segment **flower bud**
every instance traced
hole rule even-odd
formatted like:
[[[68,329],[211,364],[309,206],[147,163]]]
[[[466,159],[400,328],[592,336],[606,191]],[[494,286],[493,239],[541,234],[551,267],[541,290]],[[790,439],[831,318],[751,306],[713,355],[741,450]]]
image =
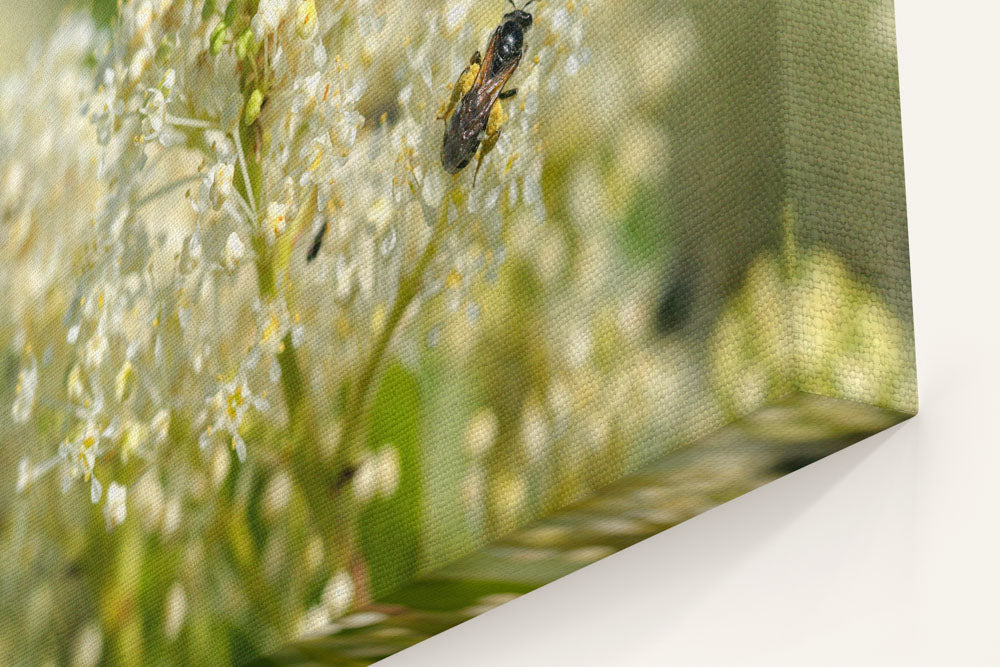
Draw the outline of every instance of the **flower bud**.
[[[210,36],[210,53],[213,55],[218,55],[221,51],[225,42],[228,25],[225,21],[221,21],[212,32]]]
[[[253,38],[253,34],[251,29],[247,28],[235,38],[234,43],[236,56],[240,60],[245,60],[248,56],[252,56],[255,51],[255,44]]]
[[[255,88],[250,95],[244,107],[244,122],[247,126],[252,125],[259,115],[263,101],[263,95],[259,88]]]
[[[317,22],[317,12],[314,0],[304,0],[298,4],[296,15],[296,31],[299,37],[303,39],[308,39],[315,33]]]

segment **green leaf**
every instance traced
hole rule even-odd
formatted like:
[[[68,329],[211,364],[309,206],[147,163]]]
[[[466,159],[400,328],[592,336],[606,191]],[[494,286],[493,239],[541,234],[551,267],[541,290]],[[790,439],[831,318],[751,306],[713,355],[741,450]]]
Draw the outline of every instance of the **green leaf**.
[[[369,571],[372,594],[377,599],[412,579],[417,572],[420,549],[420,519],[423,497],[422,471],[420,444],[422,410],[419,386],[415,376],[399,363],[394,363],[386,371],[378,387],[371,410],[367,442],[369,456],[377,456],[389,447],[395,448],[398,455],[399,471],[398,484],[391,494],[377,493],[365,503],[360,512],[358,530],[359,544]]]
[[[94,20],[98,25],[107,25],[111,23],[113,19],[117,17],[118,8],[117,0],[92,0],[91,7],[91,13]]]
[[[631,203],[622,225],[619,239],[621,248],[628,259],[634,263],[645,263],[662,256],[665,244],[664,236],[669,228],[666,220],[662,195],[654,188],[644,187],[637,194]]]
[[[212,16],[216,12],[217,4],[216,0],[206,0],[203,6],[202,11],[202,19],[206,20]]]
[[[227,6],[224,13],[224,21],[228,24],[232,24],[236,16],[239,6],[238,0],[232,0]]]

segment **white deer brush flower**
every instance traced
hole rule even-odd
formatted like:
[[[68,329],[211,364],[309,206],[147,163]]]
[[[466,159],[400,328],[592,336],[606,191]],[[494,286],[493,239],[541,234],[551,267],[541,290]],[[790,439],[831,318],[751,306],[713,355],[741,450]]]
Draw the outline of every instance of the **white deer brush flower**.
[[[35,405],[38,382],[38,363],[32,354],[26,366],[19,371],[15,391],[15,396],[11,411],[12,419],[18,423],[23,423],[29,420]]]
[[[345,355],[364,354],[390,313],[398,289],[431,237],[435,236],[435,251],[421,273],[417,305],[446,293],[448,313],[462,312],[474,322],[480,309],[472,297],[477,285],[493,280],[506,257],[506,226],[512,217],[524,213],[541,222],[545,215],[541,192],[543,143],[538,127],[545,94],[556,94],[563,78],[560,67],[570,55],[578,55],[585,7],[579,3],[560,14],[543,4],[535,11],[528,52],[507,87],[519,89],[514,100],[502,102],[507,120],[494,147],[486,156],[473,188],[473,165],[453,179],[441,166],[441,144],[446,125],[435,118],[445,107],[455,82],[475,50],[482,49],[497,21],[493,16],[477,30],[467,16],[470,4],[458,2],[440,11],[415,11],[392,24],[403,34],[384,34],[385,44],[405,44],[400,87],[394,101],[397,112],[392,123],[383,118],[364,136],[344,167],[333,166],[329,173],[331,210],[321,260],[345,316],[331,320],[330,336],[357,342],[345,348]],[[430,325],[430,341],[439,337],[439,323]],[[545,92],[540,90],[539,82],[554,79]],[[304,284],[302,292],[317,293],[311,284]]]
[[[26,74],[0,84],[0,218],[12,268],[0,286],[11,298],[2,312],[21,324],[21,349],[50,350],[58,364],[25,357],[10,414],[18,428],[29,428],[40,411],[65,428],[57,454],[19,467],[19,489],[57,467],[65,483],[115,476],[134,455],[154,467],[167,444],[170,423],[190,424],[202,446],[223,432],[241,460],[250,455],[241,434],[253,412],[279,418],[285,402],[266,397],[283,372],[279,359],[289,346],[308,348],[307,392],[328,393],[359,376],[413,322],[429,302],[443,295],[445,314],[479,314],[474,295],[503,265],[511,220],[544,218],[541,178],[545,144],[538,129],[548,100],[582,61],[583,3],[534,6],[527,53],[510,82],[519,96],[501,103],[505,122],[472,187],[473,167],[452,178],[441,166],[443,123],[435,119],[472,52],[483,48],[498,16],[474,16],[467,1],[432,10],[360,0],[324,4],[308,0],[265,0],[207,13],[199,1],[144,0],[121,4],[119,17],[106,35],[79,17],[64,26]],[[125,476],[103,489],[91,480],[92,495],[105,504],[109,527],[124,519]],[[322,228],[323,248],[315,262],[306,267],[304,246]],[[366,120],[360,109],[370,109],[380,117]]]
[[[106,523],[107,529],[110,530],[125,521],[127,510],[126,501],[127,495],[127,491],[126,487],[116,482],[111,482],[108,488],[106,502],[103,511]]]
[[[253,370],[254,364],[247,364],[232,381],[221,384],[215,394],[207,402],[214,417],[212,423],[207,426],[199,438],[199,446],[206,451],[215,433],[222,433],[228,436],[231,448],[235,451],[241,463],[246,457],[246,444],[240,433],[240,429],[251,406],[259,412],[266,412],[269,408],[269,404],[263,396],[252,393],[247,380],[247,372]]]

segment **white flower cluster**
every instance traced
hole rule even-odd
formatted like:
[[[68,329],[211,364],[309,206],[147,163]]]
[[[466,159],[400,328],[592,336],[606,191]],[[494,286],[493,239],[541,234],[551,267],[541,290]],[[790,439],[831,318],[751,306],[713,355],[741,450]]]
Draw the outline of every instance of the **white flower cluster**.
[[[347,161],[330,172],[329,227],[316,271],[302,277],[302,298],[321,297],[310,309],[330,308],[331,296],[338,315],[320,321],[317,335],[344,343],[315,367],[317,377],[327,377],[352,359],[365,358],[390,320],[402,286],[418,264],[420,255],[432,239],[436,250],[414,286],[418,292],[408,313],[420,311],[418,304],[440,298],[447,316],[459,314],[474,322],[480,311],[472,286],[494,279],[506,256],[511,218],[524,215],[539,223],[546,219],[541,184],[544,145],[538,126],[546,97],[567,83],[563,69],[570,58],[585,59],[582,42],[585,5],[577,3],[532,6],[534,21],[527,36],[528,50],[507,87],[518,89],[515,98],[500,103],[506,119],[494,148],[485,156],[473,188],[474,164],[454,179],[441,168],[440,155],[445,123],[439,119],[465,66],[476,49],[482,51],[497,24],[498,14],[474,11],[476,4],[470,0],[451,0],[442,10],[401,3],[391,9],[392,22],[377,14],[373,23],[382,27],[377,52],[400,50],[401,65],[390,74],[396,93],[378,106],[388,110],[360,139]],[[428,323],[427,344],[436,344],[445,321]],[[371,49],[371,39],[364,35],[357,52]],[[322,290],[333,284],[332,294]]]
[[[454,179],[440,168],[443,123],[435,119],[472,52],[483,48],[498,16],[473,16],[471,0],[454,0],[441,9],[417,10],[406,3],[297,0],[217,3],[192,0],[139,0],[122,4],[110,34],[98,33],[84,17],[68,21],[46,49],[32,54],[28,70],[0,83],[0,229],[5,267],[0,283],[13,331],[5,332],[23,355],[10,416],[18,429],[54,425],[64,436],[21,462],[18,487],[24,489],[48,471],[58,469],[65,490],[78,478],[89,482],[92,502],[104,504],[109,526],[124,520],[126,486],[158,462],[166,443],[197,442],[208,460],[217,447],[230,446],[242,461],[248,454],[243,436],[254,414],[282,418],[282,356],[289,346],[306,348],[310,371],[303,392],[332,392],[362,371],[425,302],[444,293],[448,311],[477,316],[472,285],[495,276],[506,255],[505,225],[513,215],[544,219],[541,185],[544,145],[538,119],[546,97],[587,58],[581,47],[584,3],[534,5],[528,52],[509,87],[518,87],[518,97],[503,102],[505,123],[472,188],[471,168]],[[324,241],[316,263],[306,266],[306,247],[318,232]],[[403,64],[390,67],[379,59],[402,48]]]

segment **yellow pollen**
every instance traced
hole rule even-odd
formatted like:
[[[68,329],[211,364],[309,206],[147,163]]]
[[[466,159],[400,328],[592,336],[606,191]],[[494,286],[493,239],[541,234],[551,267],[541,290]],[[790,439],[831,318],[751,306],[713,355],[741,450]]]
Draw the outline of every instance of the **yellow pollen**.
[[[384,304],[380,303],[372,315],[372,331],[377,334],[381,331],[386,319],[386,309]]]
[[[337,318],[337,322],[338,332],[342,339],[346,339],[351,333],[351,326],[349,320],[342,314]]]
[[[488,118],[486,132],[489,135],[496,135],[502,127],[504,120],[504,112],[501,104],[498,100],[491,110]]]
[[[268,325],[262,334],[262,342],[265,342],[273,336],[277,331],[280,325],[277,316],[272,314],[271,318]]]
[[[242,394],[242,385],[237,385],[233,393],[227,401],[227,413],[231,419],[236,419],[237,408],[241,406],[244,402]]]
[[[313,161],[309,168],[309,172],[315,171],[319,166],[321,162],[322,156],[322,147],[319,145],[317,145],[316,156]]]
[[[505,170],[505,174],[509,172],[518,156],[519,156],[519,152],[514,152],[516,153],[512,154],[508,160]]]
[[[480,70],[480,65],[475,63],[469,65],[469,67],[462,75],[459,80],[458,85],[462,95],[464,95],[471,89]]]

